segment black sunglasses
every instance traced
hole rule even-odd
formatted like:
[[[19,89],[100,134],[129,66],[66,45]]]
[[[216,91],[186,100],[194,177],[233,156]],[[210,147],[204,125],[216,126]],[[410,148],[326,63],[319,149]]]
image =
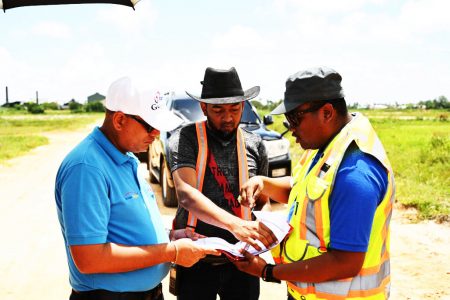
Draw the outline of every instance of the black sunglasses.
[[[142,125],[148,133],[150,133],[156,129],[144,121],[138,118],[134,115],[124,114],[128,117],[133,119]]]
[[[299,126],[302,118],[305,114],[317,111],[328,102],[321,102],[308,108],[304,110],[299,110],[295,109],[287,113],[285,113],[285,116],[291,128]]]

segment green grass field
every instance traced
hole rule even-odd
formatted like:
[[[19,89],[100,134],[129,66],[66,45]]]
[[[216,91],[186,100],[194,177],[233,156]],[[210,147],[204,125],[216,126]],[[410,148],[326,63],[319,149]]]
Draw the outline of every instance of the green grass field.
[[[0,164],[5,164],[8,159],[25,154],[34,148],[43,145],[48,144],[48,139],[43,134],[52,131],[68,131],[83,127],[94,122],[103,116],[103,113],[73,114],[67,111],[51,111],[48,113],[40,115],[35,115],[27,114],[26,112],[6,109],[0,109]]]
[[[368,116],[385,147],[394,170],[396,183],[396,200],[405,206],[417,208],[419,215],[419,219],[434,219],[440,222],[449,221],[450,205],[450,121],[446,121],[446,116],[450,114],[448,111],[400,111],[378,110],[360,110],[364,115]],[[284,136],[291,141],[291,152],[293,164],[297,162],[303,150],[296,143],[289,132]],[[279,132],[286,131],[282,123],[284,116],[274,116],[275,123],[269,127]],[[259,111],[260,115],[268,114],[268,111]]]

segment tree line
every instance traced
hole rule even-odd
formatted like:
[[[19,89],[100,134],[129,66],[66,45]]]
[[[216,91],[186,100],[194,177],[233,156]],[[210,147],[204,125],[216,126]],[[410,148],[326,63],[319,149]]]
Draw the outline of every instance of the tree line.
[[[420,101],[417,103],[410,103],[401,105],[397,103],[385,105],[387,109],[388,108],[394,108],[419,109],[450,109],[450,103],[445,96],[438,96],[440,97],[430,100]],[[281,99],[277,101],[272,101],[268,100],[266,104],[264,104],[257,100],[252,100],[252,104],[259,110],[267,110],[271,111],[277,107],[282,101]],[[370,105],[362,105],[357,102],[353,103],[347,103],[348,109],[359,109],[364,108],[369,109],[374,107]]]
[[[26,111],[32,114],[43,114],[47,110],[60,110],[69,109],[72,113],[95,112],[104,112],[105,108],[102,102],[100,101],[89,102],[85,104],[80,103],[75,101],[70,101],[67,107],[61,105],[56,102],[46,102],[39,104],[35,102],[16,103],[7,107],[14,109]]]

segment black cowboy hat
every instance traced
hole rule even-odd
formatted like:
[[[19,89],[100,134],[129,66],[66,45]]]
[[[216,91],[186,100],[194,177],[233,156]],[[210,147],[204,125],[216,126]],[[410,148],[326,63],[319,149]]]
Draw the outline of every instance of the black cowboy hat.
[[[253,87],[245,91],[242,88],[237,71],[234,67],[227,70],[216,69],[209,67],[205,71],[204,80],[200,82],[202,85],[202,92],[200,97],[192,95],[186,91],[187,94],[192,98],[202,102],[213,104],[228,104],[241,102],[257,97],[260,91],[260,87],[258,86]]]

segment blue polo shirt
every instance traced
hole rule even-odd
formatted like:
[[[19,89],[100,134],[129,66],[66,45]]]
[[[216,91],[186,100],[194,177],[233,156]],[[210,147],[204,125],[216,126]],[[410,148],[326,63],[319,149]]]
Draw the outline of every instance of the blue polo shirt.
[[[330,220],[330,248],[338,250],[356,252],[366,252],[369,244],[371,230],[376,209],[383,199],[387,189],[388,183],[388,179],[387,172],[383,165],[374,157],[361,151],[354,142],[348,148],[338,169],[333,188],[329,198]],[[319,151],[312,163],[314,166],[323,152]]]
[[[85,245],[90,244],[113,243],[134,246],[151,245],[169,242],[157,204],[155,196],[148,183],[138,173],[138,159],[131,153],[123,154],[115,147],[97,127],[94,131],[69,153],[62,163],[57,173],[55,191],[58,217],[65,243],[70,273],[70,282],[73,288],[78,291],[84,291],[96,289],[103,289],[117,292],[150,290],[160,283],[167,274],[169,269],[168,263],[158,265],[130,272],[107,274],[81,274],[75,266],[69,250],[70,245]]]
[[[330,220],[330,248],[338,250],[354,252],[366,252],[369,244],[371,230],[376,209],[383,199],[387,189],[388,183],[388,177],[387,172],[383,165],[374,157],[361,151],[354,142],[353,142],[346,151],[338,170],[329,200]],[[309,168],[309,172],[323,154],[323,150],[319,150],[312,162]],[[287,220],[291,220],[295,205],[291,205]]]

